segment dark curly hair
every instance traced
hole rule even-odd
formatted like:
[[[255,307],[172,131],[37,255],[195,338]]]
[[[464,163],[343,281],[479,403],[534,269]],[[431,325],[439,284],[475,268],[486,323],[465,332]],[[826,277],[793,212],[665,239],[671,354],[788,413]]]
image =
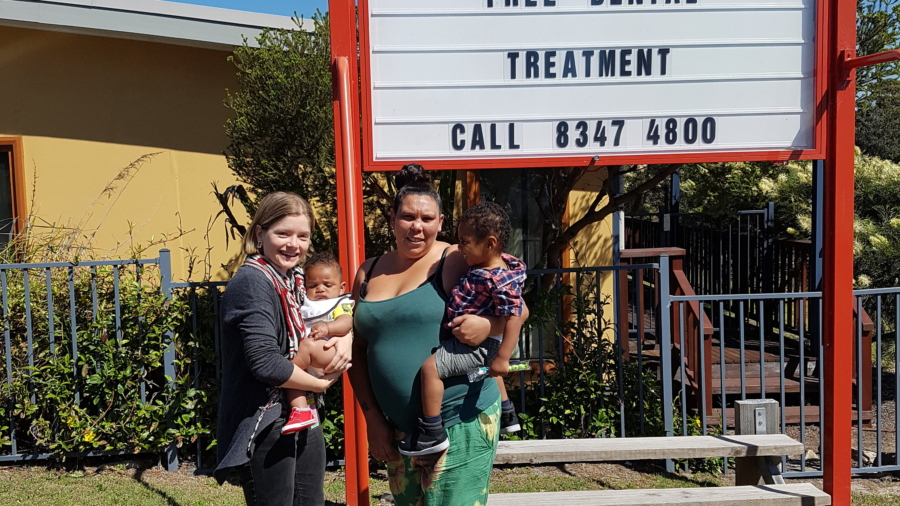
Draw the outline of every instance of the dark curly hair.
[[[331,267],[337,270],[338,274],[343,277],[342,269],[337,259],[329,252],[320,252],[312,254],[305,264],[304,269],[308,270],[315,266]]]
[[[395,186],[398,189],[393,202],[393,211],[397,213],[404,197],[408,195],[425,195],[430,197],[436,201],[439,212],[442,212],[442,201],[440,196],[435,190],[432,184],[432,178],[421,165],[412,163],[403,166],[399,172],[394,176]]]
[[[507,211],[501,206],[493,202],[486,202],[474,206],[465,211],[460,220],[460,224],[464,222],[471,226],[475,234],[475,238],[480,242],[492,235],[497,238],[499,249],[504,252],[509,242],[511,226]]]

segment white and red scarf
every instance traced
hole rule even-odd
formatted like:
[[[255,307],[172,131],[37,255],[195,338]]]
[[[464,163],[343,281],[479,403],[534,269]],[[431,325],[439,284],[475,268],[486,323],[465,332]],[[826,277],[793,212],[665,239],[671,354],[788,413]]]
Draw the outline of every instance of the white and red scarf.
[[[304,270],[298,266],[289,270],[286,276],[277,270],[268,259],[261,255],[256,254],[247,258],[245,264],[260,270],[267,275],[279,296],[287,327],[289,353],[288,358],[292,358],[296,353],[300,340],[306,337],[307,331],[301,313],[301,307],[306,297]]]

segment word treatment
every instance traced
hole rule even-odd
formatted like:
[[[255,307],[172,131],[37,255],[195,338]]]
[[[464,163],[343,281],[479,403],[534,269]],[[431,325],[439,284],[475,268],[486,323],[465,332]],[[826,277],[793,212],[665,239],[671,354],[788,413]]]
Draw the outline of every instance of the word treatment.
[[[628,48],[619,50],[613,49],[603,50],[557,51],[553,50],[543,51],[508,52],[506,56],[509,61],[509,79],[565,79],[590,78],[594,76],[599,78],[616,77],[618,68],[618,76],[623,77],[640,76],[667,75],[667,64],[671,48],[647,49],[633,49]],[[522,64],[518,62],[523,55]]]

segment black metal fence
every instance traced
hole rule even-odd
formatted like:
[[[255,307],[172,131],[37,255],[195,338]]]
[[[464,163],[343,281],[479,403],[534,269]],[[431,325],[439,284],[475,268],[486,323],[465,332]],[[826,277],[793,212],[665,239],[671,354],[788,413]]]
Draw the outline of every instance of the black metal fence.
[[[221,374],[218,309],[226,282],[173,283],[168,250],[153,259],[72,263],[0,265],[4,334],[3,421],[0,425],[0,460],[10,462],[41,460],[58,455],[93,456],[144,452],[124,442],[103,441],[88,451],[68,451],[52,438],[61,433],[89,447],[96,423],[116,423],[115,415],[102,409],[113,397],[138,409],[170,409],[175,403],[190,411],[178,414],[179,420],[163,417],[147,439],[167,438],[169,428],[191,433],[167,446],[163,459],[168,469],[178,468],[178,452],[194,461],[198,468],[211,468],[215,465],[214,427]],[[510,375],[509,385],[533,437],[562,436],[638,435],[651,433],[653,423],[645,422],[648,404],[661,402],[657,383],[644,354],[634,354],[637,342],[654,343],[653,329],[643,325],[643,317],[658,311],[652,302],[634,304],[639,298],[618,295],[622,291],[647,291],[632,283],[620,284],[624,272],[656,272],[658,264],[530,271],[526,294],[533,317],[518,346],[518,359],[532,363],[532,371]],[[66,383],[69,391],[51,403],[31,380],[42,366],[48,375]],[[106,377],[97,371],[136,369],[109,391],[97,391],[93,385]],[[141,308],[154,302],[159,313],[179,313],[178,323],[164,329]],[[589,397],[598,402],[574,417],[559,416],[556,403],[564,403],[573,413]],[[579,396],[560,397],[556,394],[580,387],[581,376],[590,373],[596,380]],[[66,427],[68,412],[93,420],[82,427]],[[84,355],[86,345],[112,350],[113,355]],[[631,300],[635,307],[624,313],[615,308],[617,301]],[[628,330],[625,340],[615,338],[623,322]],[[340,422],[336,419],[330,428],[340,440]],[[37,426],[46,426],[47,433],[38,438],[36,433]],[[55,368],[65,364],[63,376]]]
[[[0,264],[0,294],[2,301],[4,370],[2,382],[4,419],[0,423],[0,461],[11,462],[45,459],[52,456],[51,449],[64,452],[66,445],[57,440],[59,433],[77,431],[86,443],[91,443],[100,431],[98,425],[117,404],[111,400],[104,413],[96,391],[100,368],[126,366],[108,363],[140,349],[142,341],[153,342],[153,349],[131,357],[133,361],[113,395],[134,403],[136,409],[151,410],[157,401],[168,399],[176,387],[175,342],[172,328],[151,336],[150,317],[160,319],[160,310],[171,297],[171,271],[168,250],[164,250],[157,259],[89,261],[74,263]],[[86,456],[139,452],[134,448],[110,450],[114,444],[108,441],[73,454]],[[86,416],[95,411],[98,415],[98,422],[77,429],[80,414]],[[153,294],[145,291],[148,276],[158,280]],[[155,308],[155,312],[141,312],[141,306]],[[104,363],[97,363],[100,358],[109,359]],[[85,349],[86,340],[93,344]],[[48,387],[40,390],[38,383]]]
[[[568,437],[624,437],[642,435],[665,435],[663,417],[663,391],[653,370],[660,362],[636,351],[642,346],[651,347],[656,340],[654,327],[646,325],[646,320],[658,315],[658,307],[651,294],[645,299],[634,294],[654,290],[653,286],[643,287],[644,273],[656,273],[660,267],[655,262],[624,266],[534,270],[528,271],[526,298],[532,314],[520,341],[517,359],[531,363],[530,371],[516,373],[506,380],[511,399],[518,400],[518,410],[523,416],[526,438]]]
[[[210,434],[198,436],[194,442],[193,458],[197,469],[214,469],[216,461],[215,447],[210,445],[215,439],[215,421],[217,413],[218,398],[222,375],[220,344],[221,330],[219,316],[221,297],[227,285],[225,281],[215,282],[180,282],[171,284],[170,289],[188,302],[190,316],[181,330],[195,342],[203,343],[207,350],[212,346],[212,355],[207,354],[204,361],[200,354],[201,346],[195,347],[191,359],[191,386],[196,389],[205,389],[208,398],[204,407],[204,422],[210,429]]]
[[[803,246],[803,242],[775,239],[774,232],[775,225],[774,204],[770,203],[765,209],[741,211],[734,216],[713,217],[700,213],[659,213],[630,215],[625,217],[625,249],[676,247],[686,249],[685,273],[697,294],[777,293],[808,290],[806,275],[809,255],[808,246]]]

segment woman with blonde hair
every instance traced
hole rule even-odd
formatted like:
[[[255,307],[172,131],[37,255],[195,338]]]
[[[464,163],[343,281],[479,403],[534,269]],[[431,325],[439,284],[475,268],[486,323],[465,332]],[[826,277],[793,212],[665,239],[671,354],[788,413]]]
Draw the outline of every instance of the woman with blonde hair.
[[[334,383],[349,366],[351,337],[334,338],[335,357],[320,379],[312,376],[290,361],[307,332],[299,310],[305,296],[304,273],[300,265],[309,249],[314,219],[308,201],[293,193],[275,192],[263,198],[245,235],[243,245],[247,259],[229,283],[221,304],[221,349],[223,370],[217,434],[219,462],[215,475],[220,484],[235,470],[249,506],[323,505],[324,498],[325,446],[321,426],[289,434],[281,434],[287,412],[281,389],[321,392]]]

